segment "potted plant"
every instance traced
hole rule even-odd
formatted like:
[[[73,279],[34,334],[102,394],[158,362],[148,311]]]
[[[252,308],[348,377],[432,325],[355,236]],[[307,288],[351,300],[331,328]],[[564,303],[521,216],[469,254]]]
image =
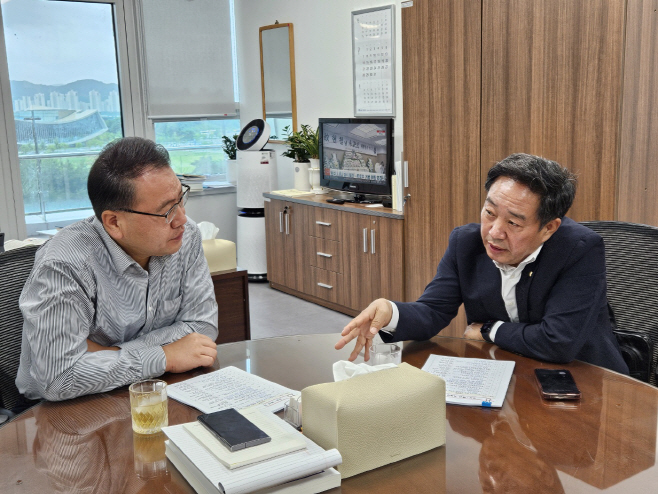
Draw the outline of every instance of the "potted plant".
[[[301,145],[307,153],[313,165],[313,160],[316,160],[315,164],[319,164],[319,127],[315,131],[308,125],[302,125],[302,130],[299,132]]]
[[[281,154],[284,156],[293,159],[294,162],[301,163],[308,163],[310,157],[303,143],[303,139],[300,131],[292,132],[290,126],[287,126],[282,129],[286,136],[285,142],[287,146],[287,150]]]
[[[293,159],[295,163],[295,188],[301,190],[310,190],[312,185],[315,192],[320,191],[319,182],[319,128],[314,130],[310,125],[303,124],[300,131],[292,132],[289,125],[282,130],[287,134],[286,143],[288,148],[282,155]],[[310,166],[301,165],[300,163],[310,163]]]
[[[237,147],[236,142],[239,134],[235,134],[231,137],[227,136],[223,136],[222,139],[223,144],[222,149],[225,153],[228,159],[227,164],[226,180],[232,184],[237,185]]]

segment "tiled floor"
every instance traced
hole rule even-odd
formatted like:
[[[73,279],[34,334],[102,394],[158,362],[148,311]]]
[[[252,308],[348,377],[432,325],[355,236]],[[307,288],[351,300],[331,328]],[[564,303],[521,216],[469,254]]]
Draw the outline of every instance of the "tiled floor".
[[[328,333],[340,333],[345,325],[351,320],[349,316],[303,300],[271,288],[267,283],[253,283],[249,284],[249,295],[251,334],[252,339],[257,339],[277,336]]]

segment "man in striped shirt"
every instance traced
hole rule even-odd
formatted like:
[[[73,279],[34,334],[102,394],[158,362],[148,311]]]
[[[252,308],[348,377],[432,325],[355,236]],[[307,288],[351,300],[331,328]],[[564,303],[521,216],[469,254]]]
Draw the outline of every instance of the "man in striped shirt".
[[[131,137],[115,141],[104,148],[92,167],[88,179],[88,191],[95,215],[65,228],[38,250],[34,267],[21,295],[20,304],[24,319],[21,360],[16,383],[19,391],[27,399],[63,400],[86,394],[103,392],[143,379],[161,375],[165,372],[182,372],[201,366],[209,366],[215,361],[218,314],[213,287],[196,224],[186,217],[184,207],[190,188],[181,184],[172,169],[166,149],[146,139]]]

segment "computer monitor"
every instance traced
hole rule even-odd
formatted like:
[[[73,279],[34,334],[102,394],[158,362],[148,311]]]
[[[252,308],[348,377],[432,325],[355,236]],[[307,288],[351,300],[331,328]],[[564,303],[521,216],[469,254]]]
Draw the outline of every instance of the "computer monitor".
[[[321,185],[327,188],[354,193],[358,196],[369,194],[391,196],[391,176],[394,168],[393,141],[394,124],[392,118],[319,118],[319,151],[321,171]]]

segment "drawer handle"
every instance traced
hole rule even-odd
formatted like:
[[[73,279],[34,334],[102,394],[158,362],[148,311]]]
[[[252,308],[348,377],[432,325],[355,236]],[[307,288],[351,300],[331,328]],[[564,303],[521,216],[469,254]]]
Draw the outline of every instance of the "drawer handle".
[[[368,252],[367,241],[367,228],[364,228],[363,231],[363,252],[366,253]]]
[[[373,228],[371,231],[371,254],[375,254],[375,231]]]
[[[324,222],[320,221],[316,221],[316,224],[323,226],[331,226],[331,223]]]
[[[317,285],[324,288],[331,289],[333,288],[333,286],[318,282]]]
[[[320,256],[328,258],[332,258],[333,256],[333,255],[321,252],[317,252],[317,255]]]
[[[283,233],[283,216],[284,212],[279,212],[279,217],[280,229],[280,233]]]

